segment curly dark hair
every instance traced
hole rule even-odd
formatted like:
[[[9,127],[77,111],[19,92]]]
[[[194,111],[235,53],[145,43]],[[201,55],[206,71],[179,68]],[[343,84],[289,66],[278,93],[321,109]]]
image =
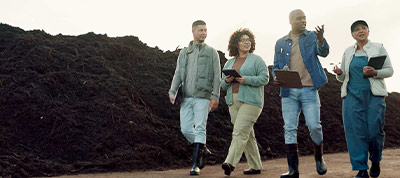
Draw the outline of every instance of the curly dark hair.
[[[246,28],[242,29],[243,28],[239,29],[232,34],[230,38],[228,47],[229,55],[230,56],[238,56],[239,54],[238,45],[239,41],[243,35],[247,35],[250,39],[251,43],[251,47],[249,51],[249,53],[252,53],[255,49],[255,38],[254,34],[248,29]]]

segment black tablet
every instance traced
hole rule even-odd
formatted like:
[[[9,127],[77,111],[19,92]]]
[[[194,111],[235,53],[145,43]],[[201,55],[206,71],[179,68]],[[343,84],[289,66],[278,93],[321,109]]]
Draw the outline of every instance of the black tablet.
[[[382,69],[384,63],[387,56],[386,55],[384,56],[371,57],[369,61],[368,62],[368,66],[370,66],[376,69],[377,70]]]
[[[384,63],[387,56],[385,55],[383,56],[371,57],[369,61],[368,62],[368,66],[370,66],[377,70],[382,69]],[[365,75],[362,77],[367,78],[372,77],[372,75]]]
[[[229,75],[235,77],[241,77],[240,74],[237,73],[235,69],[223,69],[222,71],[227,77]]]

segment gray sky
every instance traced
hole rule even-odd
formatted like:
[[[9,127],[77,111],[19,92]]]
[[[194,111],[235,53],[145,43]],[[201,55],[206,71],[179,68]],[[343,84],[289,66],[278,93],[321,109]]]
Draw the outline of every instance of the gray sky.
[[[136,36],[143,42],[152,47],[157,46],[164,51],[186,46],[192,38],[191,29],[192,22],[199,19],[206,21],[208,30],[208,36],[205,42],[219,50],[225,52],[227,58],[227,46],[230,35],[239,28],[249,28],[256,35],[256,49],[254,53],[260,55],[268,65],[272,65],[275,41],[290,31],[288,16],[289,12],[294,9],[302,9],[307,17],[307,29],[314,30],[315,26],[325,24],[325,37],[331,47],[329,57],[320,59],[324,67],[331,71],[332,67],[331,63],[340,63],[345,48],[355,43],[350,33],[350,24],[356,20],[361,19],[366,20],[370,28],[370,40],[376,42],[383,43],[392,61],[395,72],[391,78],[385,79],[389,91],[400,92],[400,85],[398,81],[400,74],[400,54],[395,50],[400,50],[397,44],[400,40],[400,36],[396,33],[400,32],[400,1],[396,0],[337,0],[333,1],[313,0],[281,0],[277,1],[257,0],[205,0],[199,1],[183,0],[99,0],[3,0],[0,3],[0,22],[19,27],[25,30],[41,29],[53,35],[61,34],[66,35],[78,35],[93,32],[99,34],[106,34],[111,37],[131,35]]]

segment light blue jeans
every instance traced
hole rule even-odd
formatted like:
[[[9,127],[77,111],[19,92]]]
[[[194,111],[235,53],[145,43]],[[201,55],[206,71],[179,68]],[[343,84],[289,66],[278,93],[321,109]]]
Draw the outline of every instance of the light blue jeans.
[[[181,103],[180,116],[180,124],[182,133],[190,143],[201,143],[206,144],[206,126],[209,110],[210,99],[185,97]]]
[[[282,111],[284,122],[285,140],[285,144],[297,144],[297,133],[300,110],[302,110],[305,117],[306,125],[308,127],[312,140],[319,146],[322,142],[323,138],[322,127],[320,123],[320,101],[319,97],[318,90],[311,87],[304,87],[300,89],[292,88],[289,91],[289,97],[282,97]]]

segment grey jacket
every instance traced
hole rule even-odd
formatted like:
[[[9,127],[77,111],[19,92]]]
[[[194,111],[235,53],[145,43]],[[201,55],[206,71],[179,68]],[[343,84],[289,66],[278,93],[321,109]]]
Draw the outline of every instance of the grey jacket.
[[[210,99],[218,99],[220,93],[219,89],[220,85],[221,75],[220,61],[219,56],[216,50],[204,43],[202,43],[198,56],[197,67],[196,87],[194,93],[194,97]],[[180,83],[182,83],[182,86],[185,87],[185,80],[187,69],[186,70],[188,56],[193,50],[192,46],[193,42],[190,42],[188,47],[186,47],[180,51],[177,61],[177,64],[169,92],[169,97],[174,96]],[[183,94],[184,97],[189,97],[184,94]]]
[[[377,75],[369,78],[371,89],[372,94],[376,96],[388,96],[388,94],[384,80],[384,79],[392,76],[394,71],[393,70],[390,58],[382,44],[369,41],[363,48],[366,52],[368,57],[368,62],[372,56],[374,57],[386,55],[387,57],[383,66],[382,69],[377,70]],[[357,44],[351,46],[346,49],[342,58],[341,67],[343,73],[336,76],[337,80],[343,83],[341,90],[341,97],[344,98],[347,94],[347,85],[349,81],[349,67],[357,48]]]

